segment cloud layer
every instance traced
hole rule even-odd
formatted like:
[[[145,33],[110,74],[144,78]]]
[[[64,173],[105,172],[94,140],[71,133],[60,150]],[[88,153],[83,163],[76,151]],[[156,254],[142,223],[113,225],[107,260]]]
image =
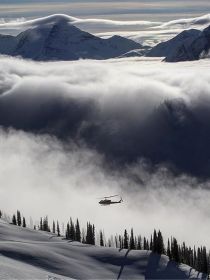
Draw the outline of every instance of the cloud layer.
[[[209,185],[209,97],[209,88],[210,80],[208,72],[210,63],[208,59],[193,63],[167,64],[154,59],[125,59],[102,61],[88,61],[41,63],[6,57],[1,57],[0,82],[0,152],[1,156],[0,175],[0,186],[1,208],[11,214],[18,208],[27,215],[36,218],[48,214],[50,219],[55,218],[65,221],[71,216],[80,217],[83,223],[88,219],[95,223],[98,228],[104,228],[107,234],[123,231],[126,220],[127,228],[134,226],[135,232],[147,235],[156,227],[161,229],[167,237],[173,234],[181,241],[185,240],[191,245],[210,244],[209,233],[209,202],[210,198]],[[97,197],[114,194],[123,195],[124,203],[115,207],[99,207]]]
[[[133,163],[143,158],[155,165],[164,164],[169,165],[176,172],[181,172],[203,177],[209,177],[209,151],[208,146],[210,134],[209,125],[209,77],[205,70],[209,64],[209,60],[193,63],[170,65],[153,60],[147,61],[140,59],[100,61],[88,61],[48,63],[38,63],[8,58],[1,58],[0,85],[0,125],[7,128],[11,127],[17,129],[35,133],[52,135],[66,142],[70,139],[80,144],[82,143],[104,155],[107,160],[116,164],[123,165]]]
[[[209,231],[209,203],[210,197],[209,182],[201,183],[187,176],[174,176],[164,167],[151,170],[145,163],[140,162],[120,170],[106,168],[106,164],[102,156],[95,152],[78,146],[72,143],[65,147],[62,143],[48,135],[39,136],[14,130],[0,130],[0,152],[1,156],[0,177],[0,185],[1,209],[11,215],[18,209],[25,215],[29,224],[29,216],[33,217],[34,222],[38,223],[40,217],[48,214],[49,220],[56,219],[66,223],[71,215],[74,219],[78,217],[84,226],[87,219],[95,223],[97,229],[104,229],[107,237],[108,235],[122,232],[126,226],[128,230],[133,227],[136,234],[146,235],[148,238],[154,227],[162,230],[165,238],[175,235],[180,242],[185,240],[189,245],[203,245],[210,246]],[[123,197],[123,204],[106,207],[99,206],[97,198],[106,195],[112,195],[117,194]]]

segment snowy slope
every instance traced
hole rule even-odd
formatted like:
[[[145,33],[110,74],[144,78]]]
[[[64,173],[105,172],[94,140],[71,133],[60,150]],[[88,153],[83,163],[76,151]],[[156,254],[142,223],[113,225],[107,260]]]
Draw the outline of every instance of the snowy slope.
[[[0,279],[93,279],[177,279],[202,278],[202,275],[189,267],[185,265],[178,266],[173,262],[169,262],[167,257],[154,254],[149,251],[134,251],[122,250],[111,248],[104,248],[67,241],[57,237],[50,233],[41,232],[22,228],[8,224],[0,220]]]
[[[30,59],[39,60],[76,60],[82,58],[87,59],[105,59],[117,57],[134,49],[142,48],[141,45],[129,39],[118,36],[114,36],[108,39],[102,39],[91,34],[83,31],[73,25],[69,21],[69,19],[59,14],[57,17],[49,18],[48,21],[41,22],[36,26],[21,33],[17,37],[9,36],[6,37],[0,36],[0,53],[15,56],[19,56]]]
[[[161,43],[156,46],[150,51],[148,52],[147,56],[156,57],[165,57],[165,61],[170,62],[188,61],[197,60],[207,54],[210,48],[210,26],[202,31],[194,29],[184,31],[172,39],[166,42]]]

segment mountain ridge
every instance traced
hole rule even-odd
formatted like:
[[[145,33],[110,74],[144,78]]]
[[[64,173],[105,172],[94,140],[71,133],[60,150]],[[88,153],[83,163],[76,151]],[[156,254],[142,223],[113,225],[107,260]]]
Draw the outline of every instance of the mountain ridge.
[[[142,45],[126,38],[116,35],[107,39],[103,39],[82,30],[71,24],[67,18],[60,15],[50,20],[22,32],[16,36],[4,35],[0,35],[0,52],[2,55],[19,56],[23,58],[36,60],[40,61],[67,60],[90,59],[106,59],[118,57],[134,49],[143,49]]]
[[[210,25],[202,31],[195,29],[191,29],[183,31],[173,38],[165,42],[160,43],[151,49],[147,54],[148,57],[165,57],[164,61],[169,62],[193,61],[207,56],[210,49]]]

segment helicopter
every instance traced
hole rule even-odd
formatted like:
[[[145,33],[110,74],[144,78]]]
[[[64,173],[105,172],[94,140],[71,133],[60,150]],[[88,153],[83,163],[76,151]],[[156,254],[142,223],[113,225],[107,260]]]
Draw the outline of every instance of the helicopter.
[[[113,201],[110,199],[108,198],[116,197],[120,195],[114,195],[112,196],[107,196],[106,198],[106,196],[99,199],[103,199],[99,201],[99,204],[102,206],[107,206],[113,204],[118,204],[123,202],[122,196],[119,201]]]

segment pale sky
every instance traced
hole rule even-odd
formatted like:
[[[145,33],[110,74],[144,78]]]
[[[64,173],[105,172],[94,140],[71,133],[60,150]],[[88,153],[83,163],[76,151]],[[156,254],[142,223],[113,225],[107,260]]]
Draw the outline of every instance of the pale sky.
[[[74,16],[86,18],[88,17],[127,20],[134,20],[138,19],[145,20],[157,20],[166,21],[183,17],[194,17],[210,13],[210,0],[141,0],[134,0],[130,1],[124,0],[117,1],[105,0],[101,1],[87,0],[65,0],[61,1],[55,0],[48,1],[38,0],[33,0],[29,1],[25,0],[0,0],[0,18],[13,18],[20,17],[33,18],[39,16],[43,16],[55,13],[65,13]]]

